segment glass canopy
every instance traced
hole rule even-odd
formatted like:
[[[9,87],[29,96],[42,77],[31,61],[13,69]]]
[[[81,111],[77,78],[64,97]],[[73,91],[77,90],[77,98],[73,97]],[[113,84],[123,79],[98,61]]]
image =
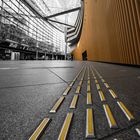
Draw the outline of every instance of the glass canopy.
[[[61,12],[69,10],[74,8],[82,6],[81,5],[81,0],[30,0],[28,1],[32,1],[32,2],[39,12],[45,17],[58,13],[62,13]],[[78,11],[74,11],[76,12],[73,12],[66,14],[51,18],[52,19],[56,21],[63,22],[61,23],[66,23],[70,25],[74,25],[75,24],[78,13]],[[64,28],[64,27],[65,26],[61,25],[61,29]],[[56,25],[60,27],[60,25]]]

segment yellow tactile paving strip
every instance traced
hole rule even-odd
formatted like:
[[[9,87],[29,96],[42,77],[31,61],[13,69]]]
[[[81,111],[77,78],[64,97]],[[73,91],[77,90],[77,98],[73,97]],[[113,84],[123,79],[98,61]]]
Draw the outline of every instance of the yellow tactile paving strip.
[[[41,134],[44,129],[46,128],[49,123],[50,119],[48,118],[44,118],[42,122],[40,124],[36,129],[32,135],[29,139],[30,140],[37,140]]]
[[[106,83],[104,83],[105,87],[108,88],[109,88],[109,85]]]
[[[94,111],[92,105],[93,105],[92,96],[91,85],[93,84],[91,81],[93,76],[94,80],[94,82],[96,86],[100,99],[103,104],[103,109],[105,113],[106,118],[110,128],[118,128],[117,123],[114,117],[113,113],[110,108],[105,97],[106,93],[104,95],[104,92],[102,90],[102,86],[100,85],[100,81],[101,81],[106,88],[110,94],[116,101],[118,105],[125,115],[129,121],[134,120],[134,116],[131,113],[122,102],[118,100],[118,97],[116,93],[111,88],[107,82],[103,78],[98,71],[94,69],[94,71],[93,72],[93,67],[87,67],[86,69],[84,66],[76,76],[72,82],[68,86],[63,93],[63,96],[60,97],[50,111],[50,113],[56,113],[58,109],[68,94],[72,88],[79,76],[80,74],[81,76],[81,78],[75,91],[71,103],[69,107],[70,108],[70,112],[68,112],[64,122],[62,126],[62,128],[58,137],[58,140],[66,140],[68,132],[69,132],[70,126],[72,123],[72,119],[74,115],[74,110],[72,109],[76,109],[77,102],[81,95],[76,93],[80,93],[84,79],[84,77],[87,69],[87,85],[86,98],[87,103],[86,116],[86,128],[85,137],[88,138],[95,138],[96,134],[95,136],[94,119]],[[38,139],[43,131],[48,125],[50,120],[49,118],[45,118],[38,127],[29,139],[30,140],[34,140]],[[90,71],[92,75],[92,77],[90,77],[90,76]],[[96,77],[96,73],[97,75],[99,77]],[[97,80],[98,79],[99,79],[101,80]],[[95,120],[96,122],[96,117]],[[95,70],[95,74],[94,72]]]
[[[56,113],[56,112],[64,100],[66,95],[68,95],[69,92],[77,79],[83,70],[84,68],[84,66],[83,66],[79,73],[76,76],[71,83],[65,90],[63,93],[63,96],[60,97],[50,111],[50,113]],[[43,120],[33,133],[29,139],[30,140],[37,140],[40,136],[44,130],[48,125],[50,121],[50,119],[48,118],[44,118]],[[66,119],[64,123],[58,139],[61,140],[65,140],[68,132],[69,128],[73,115],[73,113],[68,113]],[[79,96],[75,95],[73,101],[71,105],[71,108],[75,107],[78,99],[78,97]],[[83,80],[85,72],[85,70],[82,76],[80,84],[82,85]]]
[[[139,137],[140,137],[140,129],[139,128],[135,128],[136,131]]]
[[[53,107],[50,111],[50,113],[56,113],[58,109],[64,100],[66,98],[63,96],[61,96],[57,101]],[[72,82],[73,84],[71,84],[67,87],[64,93],[63,94],[63,95],[67,95],[70,90],[72,87],[71,85],[72,85],[76,82],[74,81],[77,80],[77,79],[83,70],[84,68],[83,66],[82,68],[78,74],[76,76]],[[81,92],[80,91],[80,89],[79,87],[77,91]]]
[[[103,107],[108,121],[108,123],[111,129],[112,128],[117,128],[117,124],[110,109],[108,105],[106,104],[104,104]]]
[[[96,84],[97,90],[100,90],[101,88],[99,84]]]
[[[126,117],[127,117],[129,121],[134,120],[134,117],[131,113],[121,101],[117,101],[117,103],[121,109],[124,113]]]
[[[83,66],[79,73],[78,73],[69,86],[72,87],[79,76],[83,70],[84,68],[84,66]]]
[[[98,80],[95,80],[95,83],[98,84]]]
[[[103,108],[105,112],[106,117],[110,128],[117,128],[117,124],[110,109],[109,105],[106,103],[107,104],[103,104]],[[102,92],[101,87],[98,81],[99,80],[95,80],[96,87],[99,94],[100,99],[102,102],[106,101],[103,91]],[[101,78],[104,83],[106,81],[102,78],[103,77],[99,75],[99,73],[96,74],[100,77],[98,78]],[[94,79],[97,79],[92,69],[91,67],[91,69]],[[109,87],[107,83],[104,84],[106,85],[104,86]]]
[[[101,101],[106,101],[104,94],[101,90],[99,91],[98,91]]]
[[[95,134],[94,125],[93,116],[93,112],[92,108],[88,108],[86,111],[86,138],[95,138]]]
[[[79,94],[80,93],[83,82],[84,77],[86,69],[84,69],[81,79],[79,82],[79,83],[76,89],[75,93]]]
[[[90,81],[89,79],[87,84],[90,85]]]
[[[75,109],[76,107],[76,106],[78,99],[79,96],[78,95],[74,95],[74,96],[71,103],[70,107],[71,109]]]
[[[61,131],[59,135],[58,140],[65,140],[67,136],[71,122],[73,117],[73,113],[69,112],[71,113],[68,113],[63,125]],[[81,80],[80,80],[75,92],[75,93],[80,93],[81,88],[82,86],[85,73],[86,69],[83,68],[82,69],[78,74],[73,81],[74,82],[70,85],[73,85],[81,73],[83,69],[84,69],[84,71],[82,75]],[[73,97],[72,101],[70,105],[70,109],[75,109],[76,107],[76,103],[77,105],[79,95],[77,95],[75,94]]]
[[[93,109],[91,108],[87,108],[86,113],[86,138],[95,138],[95,131],[94,127],[93,114]],[[92,102],[91,87],[91,82],[90,73],[90,69],[88,66],[87,75],[87,105],[93,106],[92,105],[93,103]]]
[[[95,70],[95,72],[99,78],[110,94],[116,101],[118,105],[121,109],[129,121],[130,121],[135,119],[131,112],[129,111],[123,103],[124,102],[119,101],[119,99],[117,95],[114,91],[115,90],[112,90],[108,83],[105,81],[98,71],[94,68],[94,72],[93,69],[93,67],[91,67],[92,74],[95,81],[96,86],[97,90],[100,95],[101,102],[102,100],[103,102],[103,97],[101,93],[102,92],[101,89],[99,82],[98,84],[96,80],[98,79],[97,78],[94,73]],[[107,104],[103,104],[103,106],[108,122],[108,123],[111,129],[112,128],[117,128],[117,124],[115,119],[114,118],[112,113],[108,104],[106,103]]]
[[[71,86],[68,86],[66,90],[65,90],[63,94],[64,96],[68,94],[71,89]]]
[[[114,91],[111,89],[109,89],[109,91],[113,98],[116,99],[118,98]]]
[[[65,98],[64,96],[61,96],[57,101],[53,107],[50,111],[50,113],[56,113],[56,112],[62,103]]]
[[[92,99],[91,92],[88,92],[87,95],[87,103],[88,105],[92,105]]]
[[[118,100],[119,99],[117,95],[111,88],[109,85],[103,78],[98,71],[94,68],[94,70],[100,79],[107,89],[113,98]],[[123,103],[124,102],[118,101],[117,102],[118,106],[119,106],[129,121],[130,121],[135,119],[133,115],[132,114]],[[93,71],[92,69],[92,73],[95,73]],[[93,67],[92,68],[93,70]],[[95,74],[94,75],[95,77]]]
[[[92,101],[91,88],[91,82],[90,78],[91,80],[90,75],[90,70],[88,66],[87,76],[87,80],[88,78],[87,83],[87,105],[92,105]]]
[[[90,92],[91,90],[91,89],[90,85],[87,85],[87,92]]]
[[[78,85],[76,89],[76,92],[74,93],[80,93],[81,87],[81,85]]]
[[[103,79],[100,80],[104,83],[107,82]]]
[[[83,82],[83,81],[82,79],[79,83],[79,86],[82,86]]]
[[[69,129],[73,116],[73,113],[68,113],[65,120],[60,133],[58,139],[59,140],[66,140],[66,139]]]

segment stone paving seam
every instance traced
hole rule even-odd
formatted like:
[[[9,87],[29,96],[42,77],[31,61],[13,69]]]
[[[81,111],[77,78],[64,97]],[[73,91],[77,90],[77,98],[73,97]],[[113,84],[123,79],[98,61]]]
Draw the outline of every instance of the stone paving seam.
[[[61,99],[61,97],[63,97],[62,102],[60,103],[60,106],[59,105],[57,109],[61,106],[63,101],[64,101],[65,97],[63,96],[60,97],[60,98],[59,98],[53,107],[56,105],[57,102],[59,101],[59,99]],[[80,74],[83,70],[84,67],[82,67],[81,71],[80,71],[80,73],[77,74],[78,76],[75,80],[78,78]],[[36,140],[35,138],[34,140]],[[40,136],[40,134],[39,135]],[[53,108],[52,108],[53,109]],[[73,115],[72,115],[73,116]],[[73,118],[73,117],[72,117]],[[44,129],[43,129],[44,130]],[[41,132],[40,132],[41,133]],[[32,137],[32,136],[31,137]]]

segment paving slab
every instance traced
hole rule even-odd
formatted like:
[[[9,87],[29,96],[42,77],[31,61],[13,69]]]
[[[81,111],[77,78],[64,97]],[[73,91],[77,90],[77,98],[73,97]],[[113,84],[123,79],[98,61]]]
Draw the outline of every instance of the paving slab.
[[[86,140],[86,108],[93,108],[93,116],[95,131],[96,139],[103,139],[110,140],[115,138],[119,139],[136,140],[140,139],[135,130],[135,128],[140,128],[140,103],[139,105],[140,97],[140,69],[135,67],[131,67],[119,65],[95,62],[81,61],[0,61],[0,131],[0,139],[5,140],[27,140],[32,134],[44,118],[47,117],[51,119],[49,124],[40,137],[40,140],[54,140],[58,139],[60,132],[67,114],[67,113],[72,112],[74,113],[72,121],[66,138],[69,140]],[[63,96],[63,93],[82,68],[85,65],[86,70],[79,95],[78,101],[75,109],[71,109],[69,108],[74,95],[76,95],[76,89],[81,79],[84,70],[81,72],[74,82],[74,84],[58,109],[56,113],[50,113],[50,111],[59,98]],[[87,105],[87,87],[88,75],[87,68],[91,68],[91,65],[93,71],[104,94],[106,101],[104,102],[101,101],[91,69],[89,69],[91,93],[93,104],[91,105]],[[115,119],[117,123],[118,127],[117,129],[110,129],[103,107],[104,104],[108,104]],[[122,101],[127,108],[134,116],[135,120],[131,122],[127,119],[125,115],[119,107],[116,101]],[[110,89],[106,88],[104,85],[96,71],[102,76],[104,80],[108,83]],[[113,90],[118,97],[117,99],[114,99],[109,92],[109,89]]]

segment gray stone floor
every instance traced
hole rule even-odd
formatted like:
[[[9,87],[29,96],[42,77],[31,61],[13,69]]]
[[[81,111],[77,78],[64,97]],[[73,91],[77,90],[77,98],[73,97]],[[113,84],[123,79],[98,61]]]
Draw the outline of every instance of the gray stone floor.
[[[73,61],[0,61],[0,140],[27,140],[31,135],[42,120],[45,116],[51,118],[51,122],[44,132],[40,139],[43,140],[57,140],[59,134],[66,116],[67,112],[70,112],[69,106],[75,92],[76,87],[81,76],[77,80],[72,89],[58,110],[56,114],[50,114],[49,112],[55,103],[57,99],[61,96],[69,84],[84,65],[87,67],[92,65],[100,73],[110,86],[116,93],[120,99],[132,113],[135,117],[135,121],[129,122],[123,113],[118,106],[116,102],[110,95],[107,90],[99,79],[99,77],[97,77],[104,93],[108,103],[116,120],[118,125],[118,129],[113,130],[109,128],[107,120],[102,106],[103,104],[100,100],[95,84],[94,79],[91,79],[91,90],[93,101],[94,119],[96,135],[96,139],[112,140],[115,138],[125,140],[139,140],[140,138],[135,131],[136,127],[140,128],[140,68],[130,67],[110,64],[89,62]],[[86,120],[86,108],[88,107],[86,104],[86,92],[87,74],[87,70],[84,79],[85,80],[80,94],[78,102],[77,107],[74,111],[74,116],[67,139],[70,140],[85,140]]]

